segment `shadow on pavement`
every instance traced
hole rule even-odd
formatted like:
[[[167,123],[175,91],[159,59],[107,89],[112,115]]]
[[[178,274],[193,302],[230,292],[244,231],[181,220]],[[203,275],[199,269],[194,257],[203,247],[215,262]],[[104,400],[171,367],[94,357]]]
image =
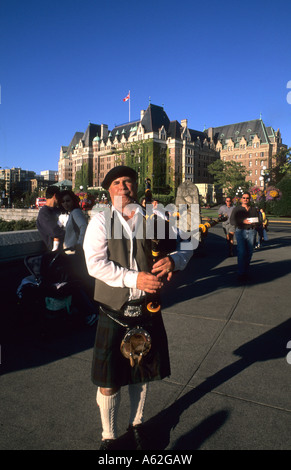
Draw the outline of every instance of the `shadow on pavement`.
[[[290,338],[291,324],[291,318],[285,322],[252,340],[244,344],[233,353],[240,357],[236,362],[228,365],[207,379],[196,387],[179,398],[171,405],[146,422],[144,425],[144,431],[147,436],[147,440],[148,446],[146,450],[162,450],[166,449],[170,442],[170,436],[171,432],[178,424],[181,416],[187,409],[213,390],[234,377],[253,364],[257,362],[267,361],[286,357],[286,347],[287,343]],[[221,411],[205,419],[201,424],[179,438],[174,444],[173,449],[178,450],[194,450],[199,448],[201,444],[219,429],[226,421],[229,414],[227,410],[221,410]],[[126,434],[116,440],[116,446],[120,449],[130,449],[127,434]]]
[[[93,347],[96,330],[96,325],[90,328],[73,324],[65,318],[43,322],[39,319],[44,314],[39,309],[38,305],[28,305],[24,307],[17,305],[16,290],[22,279],[28,274],[22,260],[14,263],[8,263],[6,268],[3,264],[3,269],[0,274],[0,295],[2,299],[1,306],[0,329],[1,333],[2,357],[1,372],[2,374],[14,371],[43,365]],[[194,256],[200,264],[202,260],[213,267],[221,261],[224,255],[222,250],[215,251],[213,244],[225,243],[222,238],[210,233],[209,238],[208,252],[205,252],[205,248],[197,251]],[[208,256],[213,250],[213,256]],[[177,301],[177,294],[173,301]]]
[[[175,273],[170,284],[166,284],[162,296],[162,305],[164,309],[177,303],[203,296],[223,288],[234,288],[242,284],[237,281],[237,260],[236,256],[229,258],[230,262],[226,265],[218,266],[226,257],[226,253],[225,244],[223,238],[210,233],[208,243],[202,250],[195,253],[184,271]],[[291,272],[291,262],[290,258],[282,261],[262,261],[256,259],[256,252],[254,252],[250,267],[250,273],[249,282],[252,284],[260,284],[272,282],[274,280],[285,276]],[[291,238],[285,237],[278,240],[272,240],[259,251],[267,251],[282,247],[286,248],[291,245]]]

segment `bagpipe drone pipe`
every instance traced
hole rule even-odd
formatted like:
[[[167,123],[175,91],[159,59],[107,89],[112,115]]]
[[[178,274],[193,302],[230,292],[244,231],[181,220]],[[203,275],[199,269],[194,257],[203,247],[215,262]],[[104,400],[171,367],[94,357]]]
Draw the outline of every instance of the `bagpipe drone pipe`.
[[[169,213],[160,214],[154,210],[152,203],[153,201],[151,189],[151,181],[148,177],[146,180],[145,195],[145,201],[147,210],[146,212],[147,224],[151,226],[149,231],[151,242],[151,268],[159,260],[165,257],[171,252],[176,251],[177,241],[176,237],[171,232],[172,228],[169,222]],[[152,314],[159,312],[161,308],[160,301],[160,293],[146,295],[146,304],[148,312]]]
[[[209,218],[207,218],[207,221],[203,223],[199,224],[199,230],[202,236],[207,236],[209,228],[213,227],[219,223],[226,221],[228,217],[223,215],[219,215],[219,217],[215,219]]]

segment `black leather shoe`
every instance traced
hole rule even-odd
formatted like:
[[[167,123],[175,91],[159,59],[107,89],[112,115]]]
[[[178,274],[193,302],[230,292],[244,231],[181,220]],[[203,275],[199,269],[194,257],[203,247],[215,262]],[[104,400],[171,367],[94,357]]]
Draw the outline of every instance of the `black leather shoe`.
[[[114,439],[104,439],[106,440],[102,440],[101,445],[99,449],[99,450],[103,450],[106,451],[111,449],[113,442],[114,444]]]
[[[132,433],[135,442],[136,448],[134,449],[139,450],[145,450],[146,448],[146,437],[144,433],[143,426],[144,425],[140,424],[135,426],[130,425],[128,428],[128,431]]]

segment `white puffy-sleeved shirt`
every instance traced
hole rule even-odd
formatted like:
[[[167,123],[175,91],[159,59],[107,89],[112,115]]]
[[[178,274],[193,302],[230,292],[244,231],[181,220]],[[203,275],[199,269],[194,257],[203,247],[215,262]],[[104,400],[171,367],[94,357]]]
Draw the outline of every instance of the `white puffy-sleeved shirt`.
[[[133,239],[137,230],[136,223],[142,219],[136,216],[143,214],[141,208],[137,207],[134,217],[127,222],[120,213],[112,207],[120,221],[124,230],[130,241],[130,268],[122,267],[117,265],[112,261],[108,259],[107,252],[108,243],[105,219],[106,215],[105,212],[98,212],[89,222],[86,232],[83,245],[88,271],[91,276],[104,282],[112,287],[126,287],[130,289],[130,300],[137,299],[146,294],[136,288],[138,273],[137,263],[133,256]],[[175,264],[175,271],[184,269],[192,256],[193,250],[186,250],[178,250],[170,254]]]

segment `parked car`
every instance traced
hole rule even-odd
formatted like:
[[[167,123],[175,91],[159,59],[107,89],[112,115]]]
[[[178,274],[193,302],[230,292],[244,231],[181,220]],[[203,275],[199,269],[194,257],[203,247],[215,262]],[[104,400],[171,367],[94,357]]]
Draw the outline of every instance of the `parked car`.
[[[39,208],[45,205],[46,201],[46,198],[37,198],[36,201],[36,208]]]

